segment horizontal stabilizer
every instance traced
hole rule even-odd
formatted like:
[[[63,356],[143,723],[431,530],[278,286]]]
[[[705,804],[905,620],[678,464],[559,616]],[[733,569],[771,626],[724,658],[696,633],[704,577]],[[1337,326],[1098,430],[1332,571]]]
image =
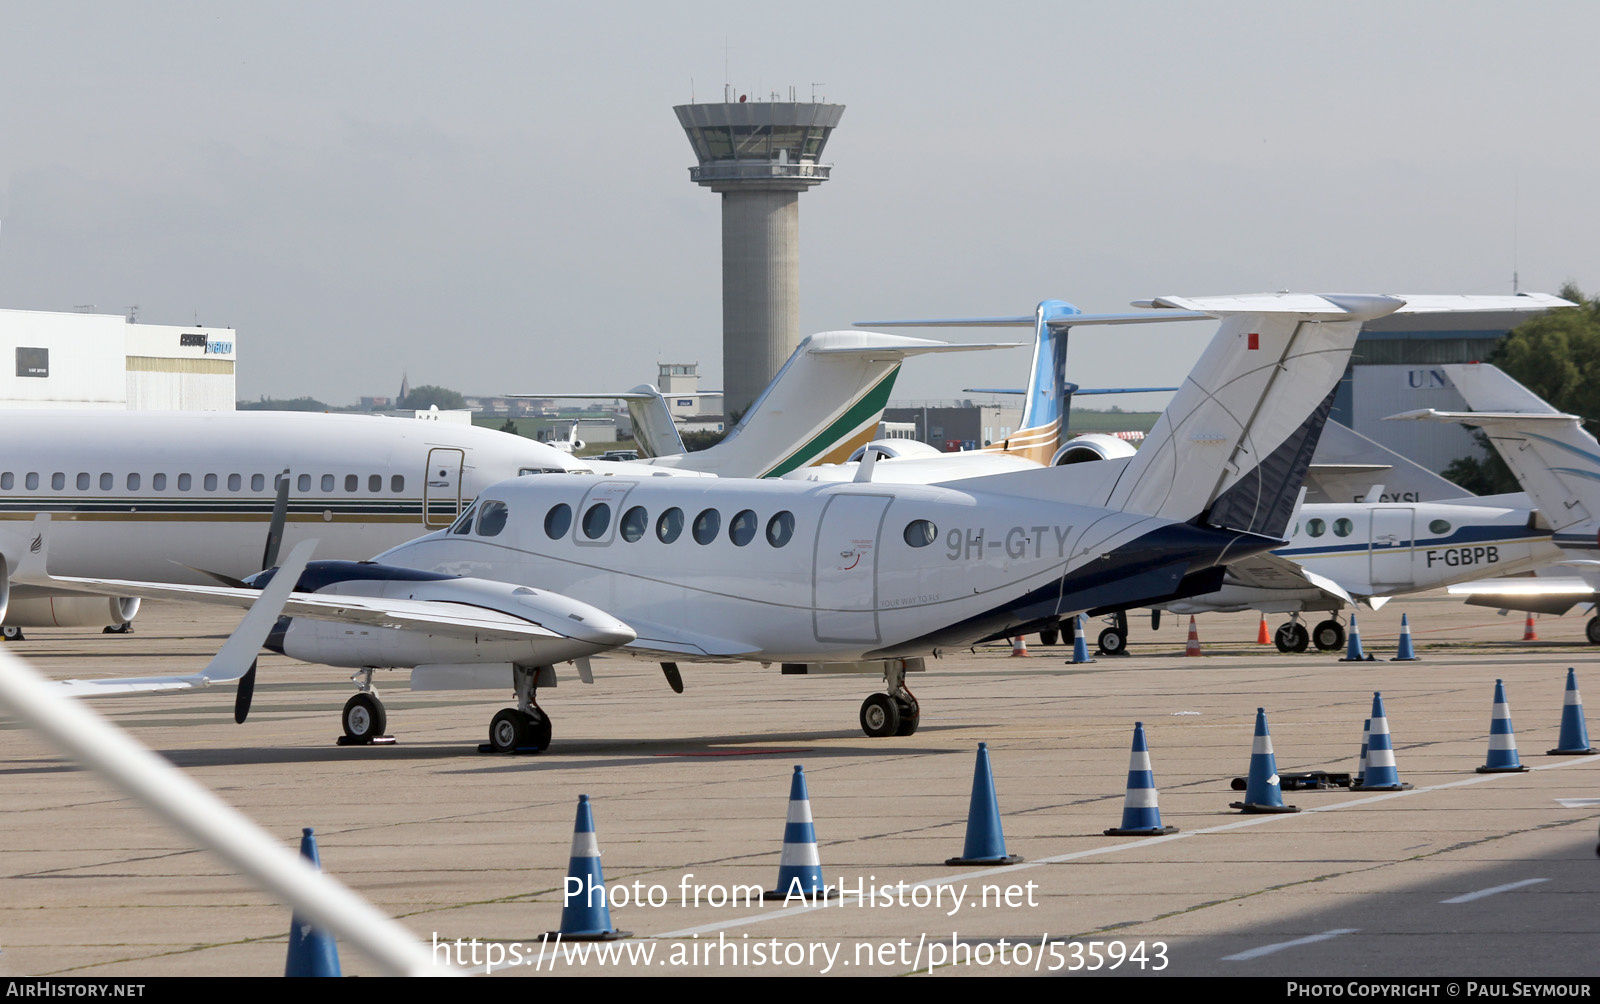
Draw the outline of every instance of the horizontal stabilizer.
[[[1075,313],[1051,318],[1046,322],[1051,329],[1061,329],[1085,325],[1107,325],[1157,323],[1188,320],[1204,320],[1214,316],[1205,312],[1149,311],[1133,313],[1096,314]],[[853,326],[865,328],[886,327],[993,327],[1016,326],[1033,327],[1037,320],[1035,314],[1004,317],[927,319],[855,322]]]

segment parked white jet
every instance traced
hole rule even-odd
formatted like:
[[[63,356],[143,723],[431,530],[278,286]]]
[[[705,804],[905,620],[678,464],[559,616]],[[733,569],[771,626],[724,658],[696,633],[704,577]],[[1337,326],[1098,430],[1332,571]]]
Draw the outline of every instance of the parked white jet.
[[[780,662],[789,670],[855,669],[884,673],[887,688],[863,702],[860,719],[868,735],[911,734],[921,714],[904,676],[941,650],[1036,628],[1077,610],[1157,603],[1218,577],[1223,564],[1280,545],[1325,407],[1319,406],[1342,373],[1362,321],[1397,310],[1403,302],[1390,296],[1260,295],[1196,299],[1162,298],[1154,306],[1212,313],[1224,323],[1136,457],[963,480],[936,486],[732,480],[609,479],[567,474],[515,479],[491,487],[453,526],[384,552],[374,564],[313,563],[301,577],[276,647],[294,657],[364,669],[344,717],[347,736],[362,741],[381,731],[382,708],[370,686],[374,667],[412,667],[413,687],[514,687],[519,705],[495,715],[489,741],[501,751],[545,744],[551,726],[534,700],[537,684],[554,682],[553,662],[577,657],[580,677],[591,675],[582,656],[550,653],[604,645],[663,662],[669,680],[679,683],[676,660]],[[154,586],[29,571],[50,586],[251,604],[256,592],[218,587]],[[483,640],[452,623],[465,613],[493,620],[502,633]],[[518,652],[517,621],[541,642]],[[333,627],[342,616],[363,627]]]
[[[1567,574],[1468,582],[1449,590],[1477,605],[1561,615],[1578,603],[1600,603],[1600,443],[1584,429],[1579,416],[1561,413],[1498,368],[1489,364],[1458,364],[1441,367],[1473,411],[1445,412],[1429,409],[1390,416],[1396,420],[1427,420],[1457,422],[1482,429],[1553,531],[1554,550],[1548,563],[1557,565]],[[1600,644],[1599,614],[1588,621],[1585,634],[1591,643]]]

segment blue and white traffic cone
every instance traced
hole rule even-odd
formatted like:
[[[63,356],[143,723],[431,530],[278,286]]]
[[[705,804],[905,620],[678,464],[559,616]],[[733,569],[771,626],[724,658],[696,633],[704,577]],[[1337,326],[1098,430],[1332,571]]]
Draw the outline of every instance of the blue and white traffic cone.
[[[802,765],[795,765],[792,777],[777,887],[763,896],[786,900],[796,895],[806,901],[826,898],[828,891],[822,875],[808,793]]]
[[[340,977],[342,973],[335,939],[331,934],[302,919],[297,910],[292,916],[285,970],[285,977]],[[320,859],[312,827],[303,828],[299,853],[320,871]]]
[[[1096,661],[1089,656],[1085,634],[1086,628],[1084,617],[1081,613],[1073,618],[1074,634],[1072,664],[1082,664],[1091,663]]]
[[[609,904],[589,796],[583,793],[579,797],[564,893],[561,927],[558,932],[549,932],[548,937],[571,941],[606,941],[629,937],[631,933],[613,929],[609,911]]]
[[[1547,751],[1547,755],[1582,755],[1600,753],[1600,751],[1590,746],[1581,699],[1576,681],[1574,669],[1569,668],[1565,692],[1558,747]]]
[[[1126,796],[1121,826],[1104,831],[1106,835],[1128,835],[1147,836],[1177,833],[1178,827],[1163,826],[1158,806],[1158,794],[1154,781],[1143,723],[1138,721],[1135,726],[1127,782]]]
[[[1486,764],[1476,769],[1478,773],[1524,772],[1530,769],[1521,764],[1516,746],[1514,730],[1502,680],[1497,679],[1494,695],[1488,756]]]
[[[1372,707],[1367,748],[1367,760],[1361,784],[1352,786],[1352,790],[1378,790],[1389,791],[1410,789],[1411,785],[1403,783],[1399,780],[1389,728],[1380,692],[1375,692]]]
[[[970,801],[964,848],[962,856],[946,860],[946,865],[1006,865],[1021,862],[1023,857],[1015,855],[1008,855],[1003,834],[987,744],[979,743]]]
[[[1230,803],[1230,807],[1249,813],[1287,813],[1300,811],[1297,807],[1284,804],[1273,748],[1264,709],[1258,708],[1256,717],[1254,739],[1245,796],[1242,802]]]
[[[1359,788],[1363,782],[1367,766],[1371,719],[1364,719],[1357,771],[1352,782],[1353,787]]]
[[[1355,612],[1352,608],[1349,620],[1348,644],[1347,655],[1338,661],[1352,662],[1373,661],[1371,657],[1367,656],[1363,650]]]
[[[1412,639],[1407,615],[1403,613],[1397,655],[1388,661],[1420,661],[1418,656],[1414,654]]]

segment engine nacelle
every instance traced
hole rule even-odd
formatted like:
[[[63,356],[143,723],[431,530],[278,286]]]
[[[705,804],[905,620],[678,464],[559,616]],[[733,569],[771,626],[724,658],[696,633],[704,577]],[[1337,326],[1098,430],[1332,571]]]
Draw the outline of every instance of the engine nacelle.
[[[332,581],[314,590],[320,596],[344,595],[441,602],[496,611],[547,629],[551,635],[506,640],[470,638],[430,633],[424,628],[399,628],[292,617],[284,630],[270,635],[266,646],[298,660],[336,666],[405,668],[435,664],[487,664],[549,665],[592,655],[632,641],[636,635],[628,626],[600,609],[554,592],[470,577],[384,578],[375,576],[398,570],[364,563],[320,562],[301,577],[300,587],[346,570],[359,577]]]
[[[1132,457],[1136,452],[1136,447],[1126,441],[1115,436],[1103,434],[1084,434],[1075,437],[1059,447],[1051,461],[1052,466],[1126,457]]]
[[[899,459],[917,457],[937,457],[944,456],[943,452],[932,446],[916,440],[902,439],[884,439],[870,442],[854,451],[849,457],[847,462],[860,462],[869,448],[879,454],[880,458]]]
[[[120,626],[132,622],[140,606],[140,598],[117,597],[53,596],[10,599],[7,594],[4,610],[3,622],[6,626],[25,627],[89,627]]]

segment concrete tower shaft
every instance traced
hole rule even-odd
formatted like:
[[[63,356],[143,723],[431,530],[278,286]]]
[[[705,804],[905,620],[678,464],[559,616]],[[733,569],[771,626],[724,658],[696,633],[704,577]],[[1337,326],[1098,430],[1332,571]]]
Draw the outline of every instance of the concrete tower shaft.
[[[680,105],[674,108],[699,161],[690,171],[692,180],[722,195],[723,305],[724,336],[723,363],[724,407],[729,416],[743,413],[771,380],[799,343],[798,298],[798,194],[828,179],[831,167],[819,162],[824,145],[843,113],[843,105],[787,102],[725,103]]]

